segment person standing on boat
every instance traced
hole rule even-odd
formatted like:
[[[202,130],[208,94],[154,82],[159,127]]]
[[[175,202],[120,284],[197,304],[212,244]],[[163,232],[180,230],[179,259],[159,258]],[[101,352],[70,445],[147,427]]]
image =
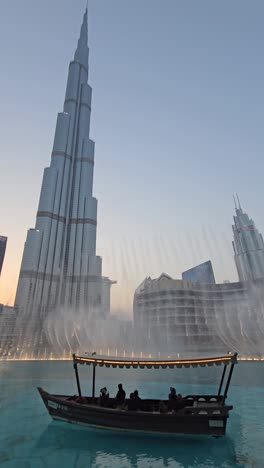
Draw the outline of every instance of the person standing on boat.
[[[117,405],[119,406],[124,404],[126,396],[126,393],[123,387],[121,382],[119,385],[118,383],[118,391],[115,398]]]

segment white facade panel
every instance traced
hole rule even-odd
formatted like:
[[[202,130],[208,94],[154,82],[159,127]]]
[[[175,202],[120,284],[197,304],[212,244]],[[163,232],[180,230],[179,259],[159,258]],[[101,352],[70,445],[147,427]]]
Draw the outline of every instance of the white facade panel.
[[[65,152],[67,147],[68,135],[70,120],[70,114],[64,113],[59,113],[57,117],[57,121],[54,140],[53,149],[53,151],[64,152]]]
[[[58,174],[56,169],[49,167],[50,168],[45,168],[40,197],[38,211],[53,212],[54,201],[56,189],[57,177]]]
[[[66,90],[65,100],[73,100],[77,101],[78,97],[79,82],[80,76],[80,65],[76,62],[71,62],[69,66],[69,71]]]
[[[41,247],[43,236],[42,232],[31,228],[28,232],[22,259],[21,270],[30,271],[35,271],[38,269],[39,259]]]
[[[94,160],[94,149],[95,145],[93,141],[88,138],[84,138],[83,141],[83,145],[82,156],[85,157],[90,158],[88,159]]]

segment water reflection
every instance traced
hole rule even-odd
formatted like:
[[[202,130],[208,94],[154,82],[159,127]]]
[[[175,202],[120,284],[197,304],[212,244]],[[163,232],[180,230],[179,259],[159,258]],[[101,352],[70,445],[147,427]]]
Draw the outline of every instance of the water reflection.
[[[52,392],[73,394],[76,390],[71,362],[0,362],[0,401],[1,411],[0,434],[0,466],[4,468],[41,468],[45,467],[84,468],[96,467],[113,468],[119,467],[138,468],[186,467],[191,468],[229,468],[233,467],[248,468],[262,468],[264,457],[263,437],[264,405],[264,376],[262,363],[240,363],[236,368],[228,402],[234,405],[228,424],[226,437],[222,439],[187,437],[183,436],[173,439],[133,436],[101,431],[97,432],[68,424],[52,422],[36,390],[36,386],[42,386]],[[106,384],[112,395],[120,380],[124,383],[128,392],[138,388],[143,396],[162,398],[168,393],[169,386],[173,383],[181,393],[195,393],[199,389],[203,393],[214,389],[219,376],[213,375],[215,383],[211,382],[211,369],[201,369],[202,381],[194,372],[192,384],[188,381],[192,373],[187,369],[179,369],[170,373],[170,370],[161,372],[155,371],[133,373],[123,369],[117,373],[114,381],[111,369],[101,369],[98,378],[98,389]],[[90,370],[83,367],[82,383],[83,391],[90,390]]]
[[[229,436],[219,439],[215,439],[206,437],[178,436],[169,440],[164,437],[140,435],[130,435],[125,433],[97,431],[67,425],[67,424],[52,422],[42,434],[37,443],[37,450],[54,451],[54,463],[59,463],[60,455],[66,450],[76,454],[76,467],[138,467],[206,467],[241,467],[245,465],[236,460],[235,450],[233,441]]]

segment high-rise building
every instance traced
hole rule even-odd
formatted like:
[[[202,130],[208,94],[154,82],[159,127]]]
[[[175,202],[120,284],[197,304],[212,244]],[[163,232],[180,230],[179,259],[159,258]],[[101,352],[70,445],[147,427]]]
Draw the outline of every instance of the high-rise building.
[[[225,353],[227,349],[237,351],[243,355],[263,355],[263,316],[264,278],[250,282],[241,282],[214,284],[195,283],[174,279],[163,273],[156,279],[147,278],[138,286],[134,294],[133,313],[135,333],[135,347],[146,352],[155,352],[184,353],[215,352]]]
[[[238,200],[238,206],[235,204],[236,215],[234,217],[233,233],[234,237],[233,246],[234,252],[234,256],[240,282],[241,281],[249,281],[264,277],[264,244],[262,236],[257,229],[253,221],[242,209]]]
[[[16,314],[16,310],[12,307],[6,306],[0,303],[0,357],[7,357],[14,354],[14,344],[16,341],[15,330]]]
[[[36,219],[35,228],[28,231],[24,249],[15,303],[19,310],[28,313],[37,313],[44,317],[52,310],[59,308],[76,310],[80,309],[89,311],[96,315],[100,315],[102,298],[106,290],[110,296],[109,280],[102,277],[102,260],[96,253],[97,201],[93,195],[94,143],[90,138],[90,123],[92,90],[88,83],[88,31],[86,10],[84,15],[77,47],[74,58],[70,63],[63,112],[58,114],[50,166],[45,168]],[[104,297],[104,305],[110,302]]]
[[[182,280],[191,282],[196,283],[211,284],[215,284],[215,279],[211,261],[209,260],[190,269],[183,272],[182,275]]]
[[[5,255],[7,241],[7,237],[3,236],[0,236],[0,276],[1,274],[2,268]]]

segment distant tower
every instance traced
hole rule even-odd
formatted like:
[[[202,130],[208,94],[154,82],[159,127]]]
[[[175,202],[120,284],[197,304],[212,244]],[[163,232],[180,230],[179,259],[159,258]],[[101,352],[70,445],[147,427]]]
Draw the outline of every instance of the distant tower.
[[[7,241],[7,237],[3,236],[0,236],[0,274],[1,276],[1,272],[5,255]]]
[[[50,166],[45,168],[36,220],[35,228],[28,231],[21,267],[15,303],[18,308],[28,313],[37,312],[43,317],[51,310],[60,307],[75,310],[82,309],[100,314],[102,299],[108,279],[101,277],[102,265],[101,257],[96,256],[97,201],[93,196],[94,144],[89,135],[90,123],[92,90],[88,83],[88,42],[87,9],[84,16],[74,60],[70,63],[63,112],[58,115]]]
[[[256,228],[254,223],[245,212],[243,212],[238,198],[238,205],[235,199],[235,206],[236,216],[234,216],[234,225],[232,226],[234,238],[233,244],[234,256],[240,282],[241,281],[248,281],[264,277],[264,244],[262,236]]]

